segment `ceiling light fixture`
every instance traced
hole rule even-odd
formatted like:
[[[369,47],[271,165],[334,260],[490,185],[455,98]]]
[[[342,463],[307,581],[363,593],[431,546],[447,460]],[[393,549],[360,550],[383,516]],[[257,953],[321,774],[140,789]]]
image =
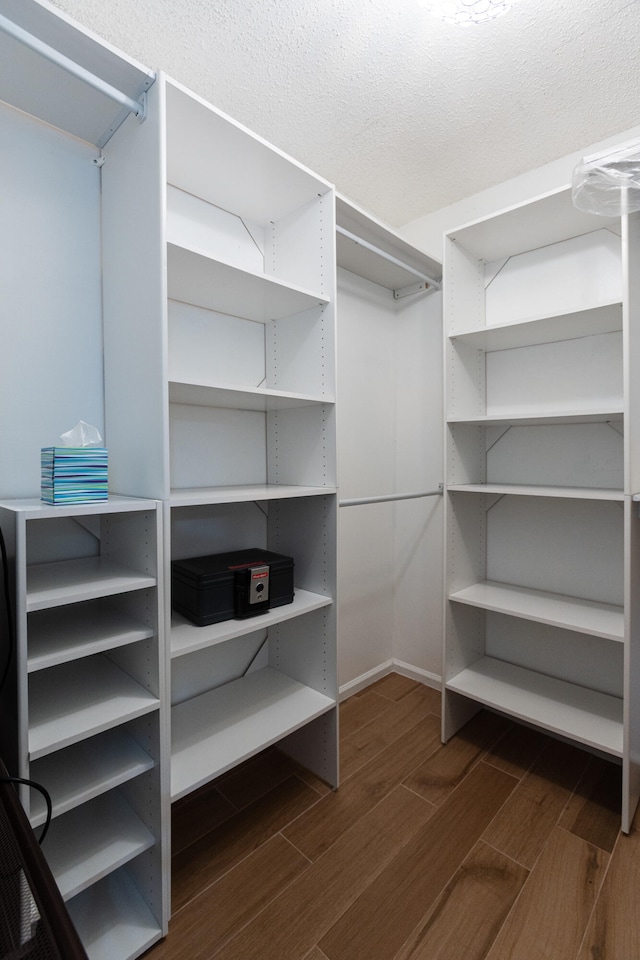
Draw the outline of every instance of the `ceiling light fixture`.
[[[487,22],[507,12],[516,0],[419,0],[421,6],[425,7],[429,13],[447,23],[458,25],[466,25]]]

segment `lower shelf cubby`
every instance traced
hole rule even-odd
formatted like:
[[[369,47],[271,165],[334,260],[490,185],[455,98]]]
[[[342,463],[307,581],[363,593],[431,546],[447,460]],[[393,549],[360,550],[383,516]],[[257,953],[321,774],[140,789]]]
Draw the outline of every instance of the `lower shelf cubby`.
[[[125,724],[45,756],[31,764],[30,771],[31,778],[46,788],[52,800],[52,814],[55,818],[108,791],[154,768],[156,761],[141,745],[134,724]],[[30,809],[30,823],[35,827],[44,823],[46,816],[45,802],[40,794],[33,790]]]
[[[54,820],[43,844],[43,850],[62,895],[66,899],[72,898],[98,881],[153,846],[156,842],[154,836],[117,790],[103,795]]]
[[[484,656],[446,682],[446,694],[460,694],[478,703],[572,740],[591,748],[621,758],[623,750],[623,710],[622,699],[492,658]]]
[[[114,726],[157,709],[160,700],[105,656],[95,656],[39,671],[31,676],[29,683],[29,755],[31,761]]]
[[[139,613],[137,608],[147,608],[154,602],[148,590],[144,590],[109,598],[101,598],[33,612],[28,615],[28,671],[33,672],[153,637],[156,631],[153,625],[146,620],[143,612]]]
[[[622,757],[623,741],[624,646],[621,608],[502,583],[482,582],[450,593],[447,623],[447,654],[445,668],[445,689],[446,699],[444,734],[446,739],[469,718],[471,703],[460,700],[460,696],[614,757]]]
[[[177,800],[262,750],[336,707],[336,700],[305,685],[271,667],[263,667],[227,684],[176,705],[172,709],[172,728],[171,799]]]
[[[126,960],[138,956],[160,939],[163,934],[160,924],[132,876],[131,864],[114,872],[69,901],[67,905],[69,912],[84,945],[90,960]]]

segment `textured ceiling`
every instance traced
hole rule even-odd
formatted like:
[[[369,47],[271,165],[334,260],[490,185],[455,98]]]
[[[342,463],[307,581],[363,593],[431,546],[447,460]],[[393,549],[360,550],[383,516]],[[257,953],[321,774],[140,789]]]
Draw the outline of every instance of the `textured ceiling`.
[[[415,0],[55,0],[56,6],[145,65],[161,69],[332,182],[339,191],[395,227],[473,193],[640,123],[638,51],[640,40],[640,0],[519,0],[508,14],[488,24],[461,29],[435,21]]]

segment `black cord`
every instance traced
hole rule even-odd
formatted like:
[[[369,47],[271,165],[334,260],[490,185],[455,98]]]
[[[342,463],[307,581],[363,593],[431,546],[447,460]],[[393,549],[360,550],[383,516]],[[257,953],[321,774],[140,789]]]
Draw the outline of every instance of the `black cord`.
[[[45,801],[47,808],[47,817],[41,833],[38,842],[41,845],[46,835],[50,825],[52,817],[52,802],[49,792],[40,784],[34,781],[27,779],[8,776],[10,777],[0,777],[0,783],[15,784],[22,784],[34,789],[41,793]]]
[[[15,647],[15,642],[13,620],[11,606],[11,599],[9,579],[9,573],[6,546],[1,527],[0,528],[0,552],[2,557],[3,571],[3,589],[5,601],[7,618],[7,629],[8,645],[6,661],[4,665],[2,676],[0,680],[0,695],[7,680],[12,660]]]

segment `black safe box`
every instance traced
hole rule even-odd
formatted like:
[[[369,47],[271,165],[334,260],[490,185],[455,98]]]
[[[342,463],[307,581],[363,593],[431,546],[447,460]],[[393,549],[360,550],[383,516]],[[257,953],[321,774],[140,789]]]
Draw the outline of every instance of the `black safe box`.
[[[293,602],[294,597],[293,576],[294,563],[293,558],[258,548],[243,550],[176,561],[172,561],[172,607],[196,625],[202,626],[234,618],[243,619],[257,615],[271,608]]]

